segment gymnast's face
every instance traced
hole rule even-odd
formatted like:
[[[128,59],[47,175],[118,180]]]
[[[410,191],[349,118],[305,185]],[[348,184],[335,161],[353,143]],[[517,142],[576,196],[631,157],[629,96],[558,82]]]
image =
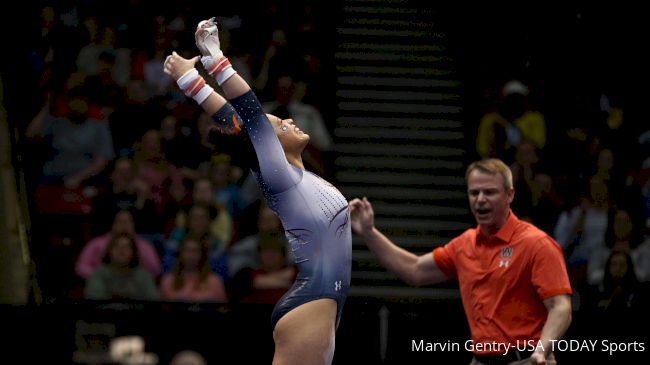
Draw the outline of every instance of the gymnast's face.
[[[286,152],[296,152],[300,153],[308,143],[310,138],[309,135],[300,130],[294,123],[292,119],[282,119],[271,114],[267,114],[268,119],[272,124],[280,142]]]
[[[468,192],[470,208],[483,233],[489,236],[493,235],[500,229],[507,219],[510,209],[510,205],[514,197],[514,189],[505,187],[504,178],[501,174],[490,174],[477,169],[471,172],[468,177]]]

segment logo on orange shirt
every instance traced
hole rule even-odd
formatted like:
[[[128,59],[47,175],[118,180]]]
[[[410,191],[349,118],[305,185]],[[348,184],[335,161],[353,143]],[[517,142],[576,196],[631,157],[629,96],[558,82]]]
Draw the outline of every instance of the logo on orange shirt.
[[[512,255],[512,247],[506,247],[501,249],[501,259],[499,263],[499,267],[506,267],[506,269],[509,265],[509,259]]]
[[[512,255],[512,251],[513,251],[512,247],[506,247],[501,249],[501,258],[506,259],[506,258],[510,258]]]

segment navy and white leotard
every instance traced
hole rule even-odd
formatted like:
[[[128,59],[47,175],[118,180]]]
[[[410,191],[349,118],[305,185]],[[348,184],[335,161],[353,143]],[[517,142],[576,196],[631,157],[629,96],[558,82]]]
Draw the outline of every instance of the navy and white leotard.
[[[336,326],[338,326],[350,283],[351,261],[351,226],[347,200],[334,186],[318,176],[288,163],[283,149],[272,126],[253,92],[249,92],[230,101],[238,113],[254,147],[258,161],[259,171],[254,171],[261,189],[271,208],[279,217],[283,225],[298,271],[297,278],[293,285],[275,306],[272,316],[273,329],[280,318],[294,308],[310,301],[323,298],[330,298],[337,301],[337,310]]]

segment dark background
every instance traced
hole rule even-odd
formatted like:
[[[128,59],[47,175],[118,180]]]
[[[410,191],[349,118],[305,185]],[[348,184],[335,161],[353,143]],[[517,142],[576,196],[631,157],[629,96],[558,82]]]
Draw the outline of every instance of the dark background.
[[[648,69],[647,43],[648,33],[644,11],[613,4],[553,7],[549,6],[496,8],[487,6],[447,7],[422,1],[422,7],[434,7],[457,61],[463,89],[468,146],[473,146],[473,134],[487,99],[484,93],[513,77],[524,77],[539,96],[534,102],[545,111],[551,131],[574,122],[570,114],[582,100],[596,98],[604,91],[617,93],[627,100],[626,112],[634,123],[647,126]],[[161,364],[166,364],[173,354],[182,349],[193,348],[205,354],[210,363],[270,363],[273,347],[269,321],[271,308],[262,306],[217,307],[211,306],[190,307],[162,303],[139,303],[120,309],[94,303],[61,303],[0,308],[0,328],[4,338],[0,363],[15,357],[17,363],[36,364],[68,364],[75,347],[75,327],[78,320],[115,323],[118,334],[139,334],[145,338],[148,351],[159,355]],[[461,304],[458,300],[423,302],[388,302],[372,298],[349,298],[337,335],[336,364],[362,363],[371,364],[380,363],[378,310],[385,304],[389,310],[389,343],[385,364],[469,363],[471,356],[468,352],[411,353],[411,340],[464,343],[469,335]],[[11,12],[3,5],[0,32],[3,46],[0,61],[5,90],[5,100],[11,125],[20,130],[38,110],[40,94],[32,86],[39,75],[30,75],[24,59],[30,41],[23,31],[31,25],[36,7],[23,2],[13,2]],[[577,312],[565,339],[592,339],[619,342],[644,341],[646,352],[640,353],[627,352],[612,357],[602,352],[558,352],[557,357],[560,364],[594,361],[598,363],[646,363],[650,359],[649,316],[646,312],[630,313],[620,318],[601,318]],[[210,11],[242,12],[263,18],[244,2],[230,2],[226,5],[206,4]],[[334,47],[334,28],[323,27],[323,47]],[[159,11],[174,11],[177,4],[150,3]],[[115,7],[113,15],[127,15],[125,8]],[[197,2],[182,2],[189,7]]]

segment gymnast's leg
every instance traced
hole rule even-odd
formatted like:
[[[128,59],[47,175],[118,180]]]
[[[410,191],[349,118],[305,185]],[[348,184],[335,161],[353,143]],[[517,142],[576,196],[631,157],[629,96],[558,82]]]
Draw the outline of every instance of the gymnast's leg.
[[[332,299],[318,299],[301,305],[293,309],[283,316],[276,324],[273,335],[275,344],[275,352],[272,365],[328,365],[332,362],[335,346],[335,326],[337,314],[337,302]]]

